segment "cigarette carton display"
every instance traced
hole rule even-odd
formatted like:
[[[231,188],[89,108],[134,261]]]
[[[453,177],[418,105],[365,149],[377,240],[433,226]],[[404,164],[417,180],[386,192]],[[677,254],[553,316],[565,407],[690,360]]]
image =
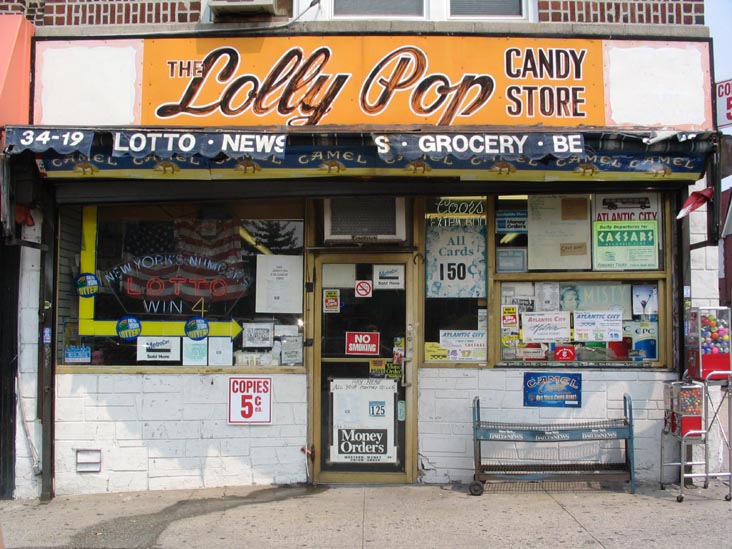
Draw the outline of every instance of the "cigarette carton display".
[[[658,326],[657,322],[643,321],[628,321],[623,323],[623,338],[628,344],[628,357],[634,361],[658,360]]]

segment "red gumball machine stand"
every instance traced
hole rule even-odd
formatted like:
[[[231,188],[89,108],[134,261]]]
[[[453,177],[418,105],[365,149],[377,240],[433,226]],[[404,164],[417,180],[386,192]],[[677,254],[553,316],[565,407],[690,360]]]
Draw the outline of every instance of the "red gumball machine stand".
[[[723,437],[729,456],[728,464],[732,464],[732,445],[728,434],[732,431],[732,355],[730,351],[730,307],[695,307],[689,309],[684,323],[686,370],[682,381],[666,383],[664,387],[664,425],[661,440],[661,490],[665,487],[664,472],[667,467],[679,467],[679,493],[676,501],[683,502],[686,479],[704,478],[704,489],[708,486],[711,477],[725,477],[730,490],[725,496],[726,501],[732,501],[732,471],[710,472],[709,433],[715,423],[724,431],[719,413],[726,400],[727,406],[727,435]],[[680,462],[664,462],[664,442],[668,435],[680,444]],[[694,445],[703,445],[703,461],[686,461],[688,448]],[[717,386],[721,388],[721,401],[716,403],[709,389]],[[703,472],[694,472],[696,466],[703,466]]]
[[[664,481],[666,467],[678,468],[679,490],[677,501],[681,502],[684,498],[685,480],[703,476],[705,480],[705,488],[708,482],[709,472],[707,461],[687,461],[687,448],[694,445],[707,445],[707,431],[704,424],[705,410],[704,383],[689,380],[685,381],[668,382],[664,384],[664,425],[661,438],[660,471],[660,486],[663,490],[668,483]],[[664,454],[666,437],[671,437],[679,446],[679,461],[666,462]],[[694,468],[704,466],[704,473],[698,473]]]

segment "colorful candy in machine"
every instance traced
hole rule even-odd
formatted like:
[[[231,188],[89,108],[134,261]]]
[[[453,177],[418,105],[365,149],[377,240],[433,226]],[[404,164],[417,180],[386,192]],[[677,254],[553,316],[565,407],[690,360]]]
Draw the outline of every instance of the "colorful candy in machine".
[[[673,414],[671,431],[681,436],[701,436],[703,425],[704,385],[700,383],[692,383],[686,384],[682,382],[674,382],[672,390]]]
[[[687,369],[691,378],[701,380],[725,379],[728,374],[721,373],[716,375],[712,372],[730,372],[732,364],[732,355],[730,351],[730,309],[726,307],[697,307],[689,309],[685,325],[685,338]]]

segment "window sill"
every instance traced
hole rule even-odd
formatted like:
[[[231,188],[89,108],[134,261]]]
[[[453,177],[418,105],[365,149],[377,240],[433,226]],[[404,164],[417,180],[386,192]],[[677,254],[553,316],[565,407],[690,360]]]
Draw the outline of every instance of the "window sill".
[[[90,365],[57,365],[56,374],[127,374],[131,375],[142,374],[148,375],[153,374],[305,374],[307,369],[303,366],[282,366],[260,367],[231,366],[227,367],[219,366],[212,367],[206,366],[150,366],[140,365],[118,366]]]
[[[428,362],[420,364],[420,368],[436,368],[451,369],[464,368],[487,369],[549,369],[596,370],[638,370],[671,371],[670,367],[658,362],[617,362],[613,363],[605,362],[569,362],[547,361],[530,361],[526,362],[501,362],[491,365],[484,362]]]

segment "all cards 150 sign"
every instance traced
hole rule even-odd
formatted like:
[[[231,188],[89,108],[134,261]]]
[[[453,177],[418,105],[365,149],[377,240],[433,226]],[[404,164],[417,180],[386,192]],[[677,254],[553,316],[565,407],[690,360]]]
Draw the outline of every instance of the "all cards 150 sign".
[[[428,298],[486,298],[486,226],[456,226],[450,227],[428,226],[426,237],[426,292]]]

